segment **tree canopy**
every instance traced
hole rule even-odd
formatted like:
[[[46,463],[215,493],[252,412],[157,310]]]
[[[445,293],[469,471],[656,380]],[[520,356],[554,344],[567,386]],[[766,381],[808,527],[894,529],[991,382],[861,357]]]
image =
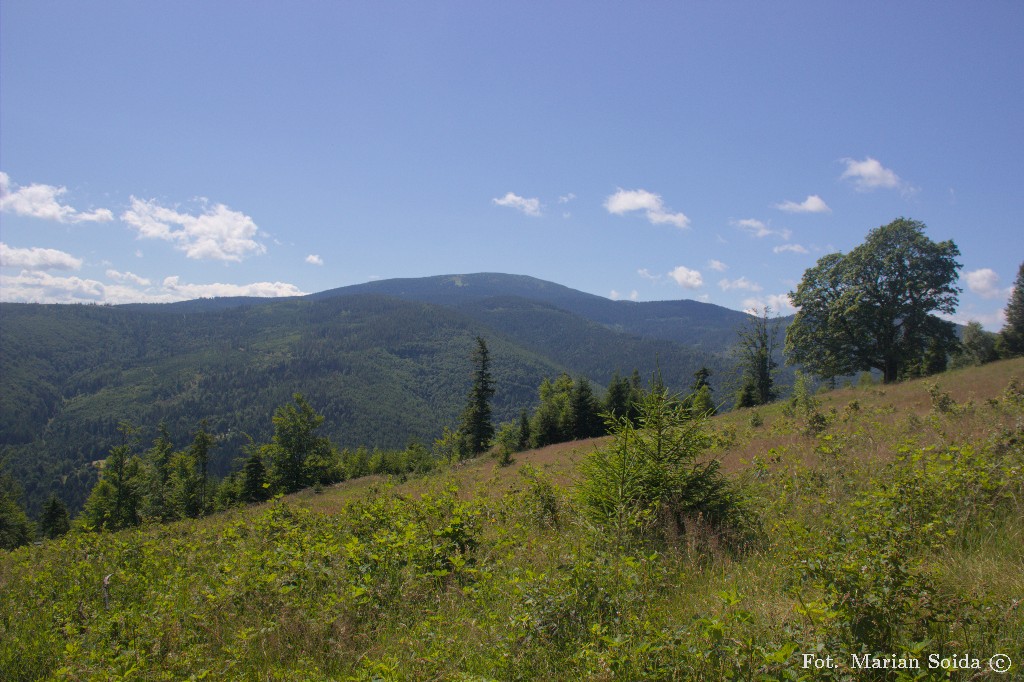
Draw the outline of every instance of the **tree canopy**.
[[[961,264],[956,261],[961,252],[952,240],[935,243],[924,234],[925,226],[922,222],[901,218],[871,231],[864,242],[847,254],[837,253],[826,255],[807,271],[790,299],[800,309],[786,333],[786,349],[789,363],[797,363],[826,379],[863,370],[880,369],[886,383],[895,381],[908,363],[918,362],[926,352],[945,354],[958,346],[954,324],[941,319],[932,313],[954,313],[960,291],[955,285]]]

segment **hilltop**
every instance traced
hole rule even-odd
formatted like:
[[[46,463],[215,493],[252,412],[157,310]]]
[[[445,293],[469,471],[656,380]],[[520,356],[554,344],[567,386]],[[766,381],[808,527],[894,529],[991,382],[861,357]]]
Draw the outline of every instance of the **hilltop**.
[[[856,653],[938,665],[932,677],[977,658],[984,674],[993,654],[1007,655],[1016,669],[1024,660],[1024,505],[1024,358],[892,385],[866,384],[711,418],[706,456],[718,459],[741,495],[753,532],[740,544],[694,521],[682,536],[641,534],[616,540],[585,517],[574,486],[590,453],[609,444],[607,437],[520,453],[508,468],[482,457],[424,477],[360,479],[199,520],[105,534],[79,533],[0,556],[0,675],[13,680],[52,676],[219,677],[289,679],[847,679],[903,679],[853,668]],[[803,654],[834,657],[836,668],[807,669]]]

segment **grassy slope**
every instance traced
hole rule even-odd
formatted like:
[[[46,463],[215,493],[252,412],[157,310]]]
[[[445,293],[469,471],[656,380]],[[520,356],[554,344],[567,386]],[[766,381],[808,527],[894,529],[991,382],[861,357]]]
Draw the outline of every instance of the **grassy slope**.
[[[932,402],[925,386],[933,382],[960,404],[971,400],[977,404],[1000,395],[1012,375],[1024,379],[1024,360],[1014,360],[947,372],[936,377],[889,386],[846,387],[818,395],[822,411],[827,412],[832,408],[841,413],[854,400],[864,407],[860,418],[834,423],[829,432],[850,435],[867,427],[887,438],[873,437],[868,433],[860,434],[859,442],[848,450],[849,458],[865,461],[886,461],[893,456],[892,438],[916,437],[925,445],[942,441],[934,429],[921,428],[909,415],[924,419],[932,412]],[[766,407],[733,411],[715,417],[713,421],[719,433],[725,433],[732,442],[714,451],[726,471],[736,473],[743,471],[755,456],[763,456],[771,449],[788,451],[812,464],[817,458],[813,450],[814,442],[800,434],[797,422],[783,415],[785,402]],[[516,455],[512,467],[498,468],[487,457],[469,461],[450,471],[449,475],[461,489],[475,495],[498,496],[520,485],[519,469],[526,465],[538,468],[562,486],[570,486],[574,479],[576,462],[590,451],[608,442],[608,436],[586,440],[557,444]],[[381,477],[367,477],[341,484],[318,495],[310,491],[294,495],[297,502],[316,511],[332,511],[384,481]],[[989,414],[956,420],[949,437],[959,440],[983,440],[992,426]],[[398,492],[409,494],[420,492],[433,482],[430,478],[413,480],[396,486]],[[752,412],[761,414],[766,423],[757,429],[749,424]]]
[[[141,679],[177,679],[191,675],[251,679],[724,679],[821,679],[800,667],[798,654],[816,649],[837,655],[860,651],[898,655],[917,644],[925,666],[928,654],[988,656],[1001,652],[1024,664],[1024,512],[1021,501],[1024,454],[1024,405],[1003,395],[1011,375],[1024,379],[1024,361],[1018,359],[895,386],[844,389],[818,397],[829,424],[817,435],[807,433],[807,417],[780,404],[758,410],[764,424],[753,426],[749,409],[715,418],[716,455],[745,487],[764,524],[763,541],[742,555],[725,550],[713,533],[698,533],[664,546],[614,547],[576,515],[570,493],[576,463],[602,440],[560,445],[518,455],[510,468],[480,458],[438,475],[401,482],[366,479],[205,520],[108,535],[81,534],[0,556],[0,679],[123,677]],[[878,622],[892,625],[888,646],[863,644],[885,630]],[[855,620],[873,617],[877,625],[858,632]],[[848,679],[872,679],[863,671]]]

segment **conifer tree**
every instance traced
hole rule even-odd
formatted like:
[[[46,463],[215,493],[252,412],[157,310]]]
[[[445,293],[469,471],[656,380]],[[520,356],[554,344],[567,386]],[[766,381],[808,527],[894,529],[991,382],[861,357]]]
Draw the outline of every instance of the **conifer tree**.
[[[1002,350],[1002,354],[1007,357],[1012,357],[1024,355],[1024,263],[1021,263],[1010,298],[1005,310],[1006,322],[1000,334]]]
[[[693,394],[689,398],[685,403],[685,406],[691,415],[701,417],[714,416],[717,411],[712,396],[711,390],[709,385],[705,384]]]
[[[518,436],[517,451],[524,451],[530,447],[531,439],[531,433],[530,416],[525,408],[520,411],[518,430]]]
[[[21,489],[12,476],[0,468],[0,549],[9,550],[31,542],[33,535],[33,526],[20,503]]]
[[[139,525],[141,521],[142,504],[143,500],[141,465],[139,458],[132,454],[132,442],[137,431],[130,423],[122,421],[119,426],[122,437],[121,444],[113,447],[105,461],[100,480],[93,489],[83,511],[83,518],[90,527],[96,530],[116,530]]]
[[[611,422],[611,443],[590,454],[580,465],[581,478],[577,490],[584,514],[594,521],[609,528],[619,542],[628,534],[642,533],[650,528],[649,521],[659,517],[668,535],[685,533],[688,520],[699,518],[715,526],[729,522],[734,510],[734,499],[729,481],[721,472],[719,460],[700,458],[701,453],[711,445],[706,417],[685,415],[676,398],[660,388],[646,394],[638,403],[639,427],[633,425],[628,418],[620,417]]]
[[[600,406],[593,394],[590,382],[583,376],[577,378],[573,387],[571,397],[571,437],[576,440],[593,437],[601,434],[604,426],[600,417]]]
[[[64,502],[53,493],[44,506],[39,522],[40,526],[40,533],[44,538],[54,539],[67,533],[70,528],[70,521],[68,509]]]
[[[715,406],[709,381],[711,371],[706,367],[701,367],[694,375],[694,382],[691,387],[691,393],[683,401],[683,407],[694,415],[702,415],[713,416],[717,411]]]
[[[161,422],[157,428],[157,435],[150,449],[145,453],[144,458],[147,469],[148,489],[145,507],[147,517],[162,521],[167,521],[175,518],[174,510],[169,499],[169,491],[170,463],[173,452],[173,446],[167,426],[165,422]]]
[[[698,371],[694,373],[694,382],[690,390],[695,393],[699,391],[702,388],[706,386],[710,387],[709,378],[712,372],[706,367],[702,366]]]
[[[495,434],[490,401],[495,391],[493,379],[490,370],[490,362],[488,349],[484,337],[476,337],[477,346],[473,354],[474,370],[473,383],[469,393],[466,407],[462,414],[459,431],[464,441],[467,457],[485,452],[490,446]]]
[[[258,447],[251,445],[248,449],[249,455],[245,462],[242,473],[241,496],[242,501],[248,503],[256,503],[266,500],[269,496],[266,472]]]
[[[207,498],[208,486],[209,453],[214,443],[214,438],[207,432],[207,420],[202,420],[189,448],[189,453],[194,465],[198,488],[198,505],[200,516],[208,512],[209,502]]]
[[[604,413],[613,417],[627,416],[629,412],[632,399],[632,392],[629,380],[621,375],[616,371],[613,375],[606,391],[603,408]]]

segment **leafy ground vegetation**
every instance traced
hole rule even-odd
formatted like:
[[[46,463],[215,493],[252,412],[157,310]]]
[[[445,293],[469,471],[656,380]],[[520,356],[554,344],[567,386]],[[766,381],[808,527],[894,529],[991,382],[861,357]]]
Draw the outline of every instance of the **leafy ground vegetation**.
[[[680,415],[649,395],[637,427],[623,421],[611,436],[517,453],[506,467],[485,456],[407,480],[368,477],[205,518],[107,533],[77,532],[0,555],[0,679],[493,680],[582,679],[633,680],[801,680],[1019,679],[1024,660],[1024,360],[1018,358],[895,385],[863,385],[815,395],[799,379],[791,400],[708,418]],[[987,664],[994,654],[1008,655],[1014,668],[999,676]],[[916,660],[921,669],[855,667]]]

